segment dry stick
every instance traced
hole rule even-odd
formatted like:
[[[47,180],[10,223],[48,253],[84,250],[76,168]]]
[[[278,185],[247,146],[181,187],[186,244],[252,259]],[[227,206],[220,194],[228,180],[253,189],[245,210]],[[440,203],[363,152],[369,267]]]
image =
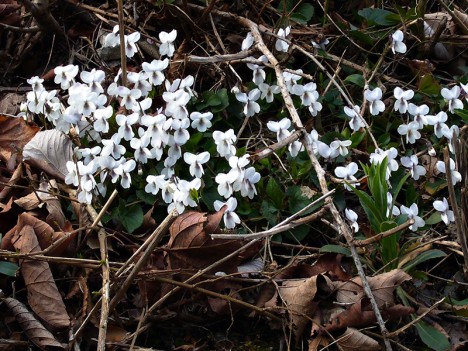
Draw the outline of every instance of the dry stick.
[[[178,286],[179,287],[200,292],[206,295],[228,301],[250,309],[257,312],[267,316],[272,319],[278,321],[282,321],[281,318],[269,312],[264,308],[259,307],[246,302],[245,301],[236,299],[230,296],[219,293],[203,288],[199,287],[194,284],[190,284],[183,282],[176,281],[172,279],[157,276],[153,276],[152,279],[165,283]]]
[[[259,239],[263,238],[270,237],[276,234],[281,233],[294,228],[300,225],[306,224],[315,220],[323,216],[325,212],[324,207],[322,209],[312,214],[290,222],[290,223],[275,227],[265,231],[249,234],[240,235],[238,234],[211,234],[212,239],[221,239],[248,240]]]
[[[177,211],[173,210],[156,229],[152,235],[153,241],[149,243],[147,248],[144,254],[135,265],[130,273],[122,284],[120,288],[114,296],[111,301],[109,305],[109,310],[112,311],[131,285],[134,279],[140,270],[146,265],[152,254],[154,250],[161,240],[162,237],[166,232],[169,227],[178,215]]]
[[[109,308],[110,274],[108,255],[107,237],[106,232],[102,227],[98,232],[98,237],[100,249],[101,262],[102,266],[102,287],[101,296],[102,300],[101,309],[101,313],[99,325],[99,330],[97,346],[97,351],[105,351],[106,345],[107,324],[109,312]],[[87,205],[87,211],[92,218],[97,218],[98,214],[91,205]]]
[[[156,242],[155,246],[161,240],[160,235],[165,232],[162,227],[164,220],[157,229],[152,233],[141,247],[123,264],[120,267],[116,274],[116,277],[121,277],[128,267],[133,261],[135,257],[151,243]],[[100,298],[95,304],[84,320],[76,331],[71,339],[72,342],[79,336],[86,325],[89,321],[92,316],[98,309],[102,302],[102,298]],[[148,252],[152,253],[152,250],[148,250]],[[113,299],[115,301],[115,295]]]
[[[25,259],[57,263],[74,266],[79,266],[85,268],[90,268],[95,269],[101,267],[102,262],[97,260],[88,259],[84,259],[64,257],[48,256],[43,255],[21,254],[5,250],[0,250],[0,258]],[[114,262],[110,262],[109,265],[113,267],[121,267],[123,263]]]
[[[277,150],[292,143],[298,139],[300,138],[303,133],[303,130],[297,130],[293,132],[289,135],[289,136],[274,144],[268,146],[264,149],[258,152],[251,156],[251,160],[254,162],[260,160],[269,156]]]
[[[464,265],[463,269],[465,278],[468,278],[468,244],[467,239],[468,233],[464,233],[462,229],[462,220],[460,216],[460,212],[458,206],[454,186],[452,180],[452,174],[450,166],[450,161],[451,159],[449,153],[448,146],[446,146],[444,150],[444,159],[447,181],[449,196],[449,200],[453,210],[457,231],[457,236],[461,246],[464,256]]]
[[[397,233],[402,230],[414,224],[414,219],[409,219],[409,220],[402,224],[394,228],[388,230],[384,232],[379,233],[369,238],[362,240],[354,240],[354,245],[357,247],[363,247],[381,240],[382,239]]]
[[[413,325],[420,321],[420,320],[433,310],[441,303],[445,300],[444,296],[442,299],[438,301],[426,311],[422,314],[404,326],[388,334],[390,335],[387,336],[392,337],[397,336]]]
[[[109,312],[110,279],[110,269],[108,255],[107,235],[105,230],[102,228],[98,230],[98,236],[102,268],[102,277],[101,314],[100,318],[98,339],[97,348],[98,351],[105,351],[106,347],[107,324]],[[97,226],[102,217],[118,194],[117,190],[115,189],[101,210],[99,215],[90,204],[86,208],[88,213],[93,220],[92,227]]]
[[[249,234],[242,235],[236,234],[211,234],[212,239],[230,239],[245,240],[249,240],[267,237],[277,234],[296,227],[303,224],[313,221],[321,217],[324,213],[324,209],[323,209],[305,217],[294,220],[297,217],[321,201],[332,195],[335,192],[335,188],[315,200],[274,227],[266,231]]]
[[[127,69],[126,62],[125,39],[125,29],[123,13],[123,0],[117,0],[118,10],[119,33],[120,39],[120,46],[121,66],[122,72],[121,79],[122,85],[126,87],[127,85]]]
[[[291,97],[287,89],[281,69],[277,60],[265,44],[263,40],[257,25],[251,20],[228,13],[219,11],[212,11],[216,14],[236,21],[249,28],[253,35],[257,43],[257,47],[268,59],[271,64],[273,64],[279,86],[287,109],[297,129],[303,130],[304,128],[299,116],[295,108]],[[331,213],[340,231],[345,238],[349,246],[355,264],[362,282],[364,290],[369,299],[377,321],[381,331],[385,345],[387,350],[393,350],[387,337],[388,332],[377,304],[371,290],[355,247],[353,243],[353,237],[350,228],[344,221],[340,215],[331,198],[326,198],[326,202]],[[302,141],[318,177],[321,189],[324,194],[329,191],[325,177],[325,172],[317,159],[307,138],[303,136]],[[320,66],[330,79],[334,79],[329,74],[313,55],[308,55]]]

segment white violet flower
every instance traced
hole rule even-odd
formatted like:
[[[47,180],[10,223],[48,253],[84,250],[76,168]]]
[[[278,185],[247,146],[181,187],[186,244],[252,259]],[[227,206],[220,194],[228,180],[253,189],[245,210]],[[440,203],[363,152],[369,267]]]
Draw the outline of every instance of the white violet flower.
[[[461,182],[462,178],[461,173],[456,170],[456,165],[454,160],[450,158],[450,167],[451,177],[453,185],[458,184],[456,183]],[[437,161],[436,166],[437,169],[442,173],[446,173],[445,161]]]
[[[281,39],[277,39],[275,45],[276,50],[282,52],[287,52],[289,47],[289,44],[285,41]],[[278,37],[282,38],[286,38],[290,33],[291,26],[287,26],[286,28],[280,28],[277,33]]]
[[[392,35],[392,50],[394,54],[398,52],[403,54],[406,53],[407,48],[405,43],[403,42],[404,36],[403,32],[400,30],[396,30]]]
[[[385,110],[385,106],[383,102],[381,101],[382,95],[382,90],[378,87],[376,87],[376,88],[372,90],[366,89],[364,93],[364,98],[368,101],[369,105],[369,110],[372,115],[377,115]]]
[[[397,86],[394,90],[394,96],[396,100],[394,104],[394,110],[397,111],[397,110],[402,114],[407,112],[408,110],[408,101],[412,99],[414,96],[414,91],[410,89],[406,91]]]
[[[402,215],[407,215],[408,219],[413,219],[414,223],[409,227],[410,230],[415,231],[419,228],[424,226],[425,222],[422,218],[418,216],[418,212],[419,212],[417,204],[413,203],[409,208],[403,205],[400,206],[400,210]]]
[[[450,89],[446,88],[442,88],[441,93],[443,97],[448,103],[448,110],[453,114],[455,109],[463,109],[463,104],[461,100],[459,99],[460,93],[460,87],[456,85],[457,86],[454,86]]]
[[[346,208],[345,211],[346,218],[347,218],[350,224],[351,228],[355,229],[354,230],[354,232],[358,232],[359,230],[359,226],[357,222],[358,216],[356,212],[350,209]]]
[[[414,144],[417,140],[421,138],[421,135],[419,131],[418,132],[419,127],[419,123],[415,121],[413,121],[408,124],[402,124],[399,126],[397,130],[400,135],[405,136],[406,136],[406,143]]]
[[[168,33],[163,31],[159,33],[159,38],[161,42],[161,44],[159,48],[159,51],[160,55],[164,56],[172,57],[175,51],[174,42],[177,36],[177,32],[175,29]]]
[[[449,210],[449,205],[446,198],[443,198],[442,200],[443,201],[437,200],[433,202],[433,206],[436,210],[440,212],[441,216],[441,218],[446,225],[447,225],[451,222],[455,222],[454,213],[452,210]]]
[[[219,211],[223,206],[227,206],[227,208],[223,216],[223,218],[225,225],[227,229],[231,229],[235,227],[236,225],[240,223],[240,219],[238,215],[234,212],[237,207],[237,199],[233,197],[230,197],[226,202],[222,202],[218,200],[217,199],[214,203],[214,207],[216,211]]]
[[[334,172],[337,177],[342,179],[347,182],[352,183],[351,185],[355,187],[359,186],[357,179],[354,175],[358,170],[358,165],[354,162],[350,162],[347,166],[343,167],[336,167]],[[344,183],[345,190],[346,189],[350,191],[353,189],[348,184]]]
[[[204,132],[209,128],[212,126],[211,119],[213,118],[213,114],[210,112],[201,113],[196,111],[190,114],[190,119],[192,120],[191,127],[196,129],[200,132]]]
[[[209,161],[210,157],[210,156],[209,152],[205,151],[197,155],[187,152],[184,153],[184,160],[190,167],[189,166],[189,171],[191,175],[198,178],[202,178],[204,172],[203,168],[203,164]]]
[[[410,169],[411,176],[412,176],[414,180],[418,180],[420,176],[424,176],[426,174],[426,170],[423,166],[419,165],[418,164],[418,159],[416,155],[414,155],[407,157],[408,156],[402,157],[401,157],[400,161],[403,166]]]
[[[360,130],[361,128],[365,127],[365,123],[364,122],[360,116],[359,106],[358,105],[354,105],[352,109],[346,106],[344,106],[344,111],[346,115],[350,118],[349,125],[351,129],[355,132]]]

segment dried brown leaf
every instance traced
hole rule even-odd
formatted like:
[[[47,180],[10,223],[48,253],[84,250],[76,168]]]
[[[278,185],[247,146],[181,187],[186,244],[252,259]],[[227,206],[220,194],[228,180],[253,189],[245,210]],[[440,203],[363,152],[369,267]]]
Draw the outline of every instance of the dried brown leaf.
[[[53,128],[52,130],[42,131],[36,134],[25,146],[23,152],[23,159],[28,163],[54,177],[64,181],[65,179],[65,175],[69,173],[65,164],[73,159],[72,142],[65,134]]]
[[[65,349],[55,338],[34,316],[31,312],[29,312],[25,305],[18,301],[12,298],[6,298],[2,301],[11,312],[29,340],[42,350],[63,350]]]
[[[337,338],[337,343],[343,351],[357,351],[355,350],[363,351],[367,351],[380,350],[381,348],[378,342],[357,330],[352,328],[348,328],[341,336]]]
[[[62,299],[54,280],[48,263],[43,261],[20,259],[19,262],[21,271],[28,293],[28,302],[31,308],[42,321],[52,328],[57,329],[64,329],[70,326],[70,322],[69,317]],[[23,227],[19,227],[15,236],[12,241],[15,248],[22,254],[28,254],[41,251],[34,229],[31,225],[24,225]]]
[[[283,302],[288,312],[293,325],[293,331],[297,341],[303,333],[306,326],[317,308],[319,301],[316,300],[316,296],[318,289],[318,285],[328,285],[329,279],[322,275],[319,275],[306,279],[291,281],[286,281],[279,289],[279,293]]]
[[[24,148],[24,147],[34,136],[39,131],[38,127],[29,125],[21,118],[10,117],[0,114],[0,130],[2,131],[0,134],[0,157],[3,161],[8,162],[12,154]]]
[[[240,248],[242,244],[238,241],[216,240],[212,240],[210,236],[218,227],[220,221],[226,208],[222,208],[221,210],[214,214],[208,216],[204,213],[190,211],[178,216],[170,228],[170,239],[168,243],[169,250],[168,255],[170,269],[187,269],[194,268],[199,269],[207,266],[223,258],[232,252]],[[240,255],[232,259],[217,267],[217,271],[236,272],[238,264],[244,259],[249,259],[252,255],[252,251],[245,255]]]
[[[377,303],[378,307],[387,306],[392,306],[394,303],[394,299],[393,292],[398,285],[407,280],[411,280],[411,276],[399,269],[393,270],[373,277],[369,277],[368,281]],[[346,282],[335,282],[334,285],[337,290],[337,294],[336,298],[339,303],[355,303],[362,299],[365,295],[360,277],[356,277],[351,280]]]
[[[24,97],[25,96],[14,93],[6,93],[0,100],[0,112],[9,115],[17,115],[20,111],[20,106],[23,101],[24,101]],[[2,18],[2,6],[0,3],[0,22],[2,21],[1,16]]]
[[[372,310],[368,298],[365,298],[352,305],[350,308],[336,315],[323,325],[323,329],[319,332],[322,333],[326,330],[326,334],[333,331],[343,329],[347,327],[367,327],[376,323],[375,313]],[[384,320],[395,320],[415,312],[413,308],[401,305],[394,305],[380,311]]]

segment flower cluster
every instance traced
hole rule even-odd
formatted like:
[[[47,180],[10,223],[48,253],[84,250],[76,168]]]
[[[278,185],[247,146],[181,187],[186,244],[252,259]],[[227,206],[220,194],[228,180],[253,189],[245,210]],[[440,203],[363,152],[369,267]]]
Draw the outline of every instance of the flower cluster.
[[[129,86],[121,86],[117,75],[112,83],[104,87],[105,73],[100,70],[83,71],[79,74],[79,67],[72,65],[56,67],[54,81],[66,94],[66,102],[56,90],[47,91],[38,76],[27,80],[32,87],[20,115],[41,114],[56,128],[65,133],[72,131],[90,146],[76,149],[77,162],[68,161],[66,183],[78,187],[78,201],[90,204],[96,195],[105,196],[108,183],[120,184],[124,190],[132,186],[132,174],[151,163],[152,174],[146,176],[145,192],[160,196],[170,212],[173,208],[182,213],[186,207],[197,207],[198,194],[204,186],[203,178],[216,157],[230,167],[225,172],[214,174],[218,195],[226,201],[215,201],[212,206],[217,210],[225,206],[224,220],[226,228],[234,228],[241,221],[235,212],[239,199],[236,194],[249,199],[254,199],[261,176],[251,164],[249,155],[238,151],[236,147],[237,138],[233,129],[224,131],[212,130],[215,119],[211,111],[191,111],[191,102],[198,97],[194,90],[194,76],[189,76],[170,81],[166,78],[165,72],[175,51],[177,31],[159,33],[161,59],[141,63],[141,71],[128,73]],[[415,95],[413,91],[396,87],[393,92],[394,99],[393,110],[406,118],[406,123],[399,124],[397,131],[407,144],[416,144],[421,138],[421,129],[433,129],[436,138],[446,138],[453,154],[452,139],[460,133],[456,125],[448,126],[449,115],[462,108],[461,91],[467,92],[467,87],[463,84],[440,90],[447,110],[431,115],[428,105],[417,105],[411,102]],[[349,159],[353,141],[344,137],[325,142],[313,128],[304,138],[316,156],[327,162],[335,162],[334,174],[341,180],[345,189],[350,190],[360,185],[357,176],[360,171],[358,165]],[[247,66],[252,72],[251,90],[243,92],[237,90],[234,95],[241,106],[245,118],[252,118],[261,112],[262,106],[276,102],[274,96],[281,93],[280,85],[267,76],[269,60],[263,55],[257,58],[251,57]],[[297,105],[314,118],[323,108],[316,82],[303,82],[304,73],[300,70],[285,70],[283,74],[284,86]],[[397,148],[382,149],[377,146],[368,158],[370,163],[377,164],[387,160],[386,180],[403,165],[415,181],[426,175],[426,169],[419,164],[418,156],[409,151],[400,156]],[[369,126],[363,116],[367,109],[371,118],[386,111],[382,89],[365,87],[363,105],[346,106],[342,109],[353,134]],[[393,206],[392,195],[387,193],[387,215],[404,215],[415,220],[410,229],[416,230],[424,225],[424,220],[419,216],[417,204]],[[266,125],[279,142],[291,136],[293,128],[290,118],[283,118],[279,121],[269,120]],[[186,146],[193,134],[199,132],[211,137],[217,152],[204,150],[197,152]],[[279,52],[287,52],[290,46],[286,40],[292,28],[287,27],[278,29],[275,49]],[[141,34],[136,32],[124,37],[127,57],[134,57]],[[442,220],[447,224],[454,219],[446,201],[434,201],[434,208],[441,213]],[[104,46],[114,47],[120,45],[119,29],[117,25],[104,39]],[[398,31],[392,35],[392,51],[402,53],[406,51],[402,33]],[[289,155],[293,158],[305,150],[301,142],[294,140],[288,144]],[[354,230],[358,232],[357,213],[346,208],[345,215]],[[449,160],[453,184],[461,181],[461,175],[456,170],[455,161]],[[256,42],[251,32],[242,43],[242,50],[247,50]],[[160,106],[153,106],[152,93],[160,93]],[[445,164],[441,160],[436,165],[440,172],[445,172]],[[185,163],[185,173],[176,166]]]

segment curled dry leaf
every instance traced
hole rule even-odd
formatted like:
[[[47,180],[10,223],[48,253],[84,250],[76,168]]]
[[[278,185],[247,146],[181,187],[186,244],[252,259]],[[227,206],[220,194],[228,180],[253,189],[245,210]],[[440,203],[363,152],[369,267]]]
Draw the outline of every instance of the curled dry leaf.
[[[68,172],[65,164],[73,159],[72,142],[65,134],[55,129],[52,130],[42,131],[36,134],[25,146],[23,152],[23,159],[29,164],[45,172],[53,177],[64,181],[65,176]]]
[[[352,278],[343,268],[342,264],[343,254],[327,253],[320,256],[318,260],[313,265],[301,263],[296,261],[291,264],[286,268],[281,270],[275,277],[276,279],[309,278],[321,274],[325,275],[331,279],[348,280]],[[264,283],[257,297],[255,305],[259,307],[269,306],[274,306],[276,299],[276,285],[272,283]]]
[[[378,342],[357,330],[352,328],[348,328],[341,336],[337,337],[337,343],[343,351],[354,351],[356,350],[365,351],[382,350]]]
[[[6,93],[0,100],[0,111],[8,115],[13,115],[13,116],[17,115],[20,111],[20,106],[21,104],[24,100],[24,96],[16,93]],[[0,3],[0,23],[1,21],[2,9],[2,5]]]
[[[17,225],[8,232],[5,235],[2,241],[1,249],[10,250],[14,248],[12,241],[14,240],[18,240],[18,233],[23,227],[28,225],[32,227],[37,238],[41,250],[45,250],[56,241],[67,235],[63,232],[55,232],[53,228],[45,222],[27,213],[22,213],[18,218]],[[74,235],[70,235],[68,239],[49,253],[55,256],[60,256],[70,244],[76,234]],[[64,226],[67,230],[72,228],[68,224]]]
[[[381,307],[385,305],[390,306],[394,305],[394,298],[393,293],[397,286],[407,280],[411,280],[411,276],[399,269],[396,269],[373,277],[369,277],[368,281],[378,306]],[[346,282],[335,282],[334,285],[337,290],[337,294],[336,298],[339,303],[355,303],[362,299],[365,295],[360,277],[356,277],[351,280]]]
[[[322,328],[320,328],[319,334],[327,334],[333,331],[343,329],[347,327],[367,327],[376,323],[375,313],[373,312],[367,297],[354,304],[348,309],[332,317],[328,322],[323,324]],[[414,308],[401,305],[393,305],[382,309],[381,313],[384,320],[395,320],[414,312]]]
[[[316,297],[319,287],[326,290],[331,291],[332,287],[331,281],[325,276],[321,275],[317,275],[307,279],[287,281],[279,288],[279,293],[289,314],[293,327],[293,331],[297,341],[303,333],[306,326],[313,315],[319,303],[318,299]]]
[[[21,118],[8,117],[0,114],[0,157],[3,161],[8,162],[13,154],[21,150],[34,136],[39,131],[38,127],[29,125]]]
[[[63,350],[65,349],[55,338],[34,316],[31,312],[29,312],[25,305],[13,298],[6,298],[2,301],[11,312],[27,337],[32,343],[42,350]]]
[[[56,228],[63,228],[66,220],[62,210],[60,202],[56,196],[51,193],[55,191],[56,187],[52,188],[51,185],[56,185],[55,179],[51,179],[50,185],[49,182],[42,182],[39,187],[38,191],[35,191],[26,196],[25,196],[14,201],[17,205],[28,211],[38,208],[42,208],[45,203],[47,210],[50,213],[47,217],[47,222]]]
[[[44,323],[54,329],[64,329],[70,326],[70,322],[69,317],[62,299],[54,280],[48,263],[44,261],[40,261],[24,259],[20,259],[19,262],[21,271],[28,293],[28,302],[31,308]],[[41,249],[33,227],[30,225],[25,225],[16,232],[12,240],[14,247],[22,254],[28,254],[40,251]]]
[[[204,268],[228,255],[242,246],[242,242],[236,240],[228,241],[230,240],[211,239],[210,235],[216,231],[226,208],[224,206],[220,211],[211,215],[193,211],[189,211],[178,216],[170,228],[170,239],[168,243],[169,250],[167,254],[169,267],[171,269],[199,269]],[[216,267],[216,271],[222,271],[232,273],[237,272],[237,267],[243,260],[248,259],[254,254],[257,249],[256,248],[243,255],[239,255]]]

